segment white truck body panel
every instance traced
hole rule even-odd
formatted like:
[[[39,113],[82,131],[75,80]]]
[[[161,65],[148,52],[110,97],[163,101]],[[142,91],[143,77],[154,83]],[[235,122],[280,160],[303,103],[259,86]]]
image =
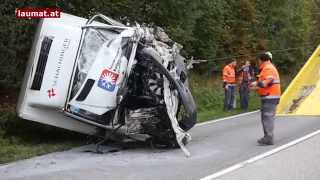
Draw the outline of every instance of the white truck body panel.
[[[21,88],[19,99],[17,107],[18,116],[24,119],[30,120],[71,130],[88,134],[92,134],[96,132],[96,128],[92,125],[86,124],[68,117],[63,114],[62,110],[66,102],[71,75],[81,37],[81,26],[85,25],[86,19],[62,13],[60,18],[54,18],[42,19],[39,24],[34,40],[33,46],[31,51],[24,78],[23,84]],[[40,90],[32,90],[31,88],[34,78],[42,42],[45,36],[53,39],[48,56],[47,63]],[[50,98],[48,91],[53,89],[54,91]]]
[[[30,88],[32,84],[28,84],[28,104],[31,106],[47,106],[50,108],[62,109],[66,102],[68,91],[69,84],[71,79],[73,67],[76,59],[77,51],[80,41],[82,31],[80,27],[73,27],[69,25],[65,24],[63,16],[61,19],[54,19],[56,20],[48,19],[44,19],[42,25],[40,35],[36,47],[35,60],[32,68],[31,75],[31,82],[35,77],[36,69],[39,62],[35,62],[39,56],[42,42],[45,37],[52,37],[52,43],[50,48],[46,65],[40,90],[33,90]],[[60,24],[59,20],[62,22]]]

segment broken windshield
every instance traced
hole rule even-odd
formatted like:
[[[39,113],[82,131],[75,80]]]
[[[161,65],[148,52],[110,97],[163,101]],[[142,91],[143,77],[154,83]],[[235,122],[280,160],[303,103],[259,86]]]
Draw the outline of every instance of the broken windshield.
[[[87,74],[95,60],[99,50],[103,45],[104,44],[109,42],[113,39],[119,34],[115,32],[102,29],[88,28],[85,32],[83,42],[81,47],[80,52],[76,66],[76,70],[73,83],[71,94],[71,98],[73,98],[84,82],[85,78],[86,78]]]

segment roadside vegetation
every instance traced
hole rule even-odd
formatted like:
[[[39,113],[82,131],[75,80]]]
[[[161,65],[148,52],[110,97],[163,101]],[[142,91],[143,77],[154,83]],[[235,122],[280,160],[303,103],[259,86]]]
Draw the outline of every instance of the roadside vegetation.
[[[29,121],[23,120],[18,118],[15,110],[16,102],[16,95],[12,95],[1,98],[0,109],[0,164],[27,158],[52,152],[65,150],[79,145],[85,143],[86,136],[76,133],[53,127]]]
[[[235,110],[229,112],[223,111],[224,99],[224,89],[222,88],[222,84],[220,74],[214,75],[213,78],[209,78],[194,74],[192,74],[190,81],[191,81],[192,93],[195,99],[197,105],[198,113],[198,122],[202,122],[215,119],[246,112],[251,111],[258,110],[260,107],[260,99],[258,94],[254,90],[250,94],[250,99],[249,106],[247,111],[240,109],[240,101],[239,92],[237,86],[236,95],[236,100],[237,104]],[[283,75],[285,76],[281,76],[282,87],[283,92],[289,84],[293,76]]]
[[[191,77],[192,93],[195,99],[197,105],[198,115],[198,122],[202,122],[214,119],[228,116],[241,113],[246,112],[246,111],[240,109],[240,105],[239,96],[238,90],[236,91],[237,103],[236,109],[232,111],[228,112],[223,110],[224,102],[224,89],[222,88],[222,84],[221,79],[218,75],[213,78],[207,79],[200,77],[202,76],[193,75]],[[259,108],[260,102],[259,98],[256,92],[251,92],[249,107],[248,111],[255,110]]]

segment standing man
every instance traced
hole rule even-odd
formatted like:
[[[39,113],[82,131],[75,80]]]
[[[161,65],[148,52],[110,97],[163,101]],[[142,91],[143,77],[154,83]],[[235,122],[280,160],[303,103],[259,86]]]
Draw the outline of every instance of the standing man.
[[[272,54],[269,52],[265,52],[259,56],[260,73],[259,76],[258,81],[251,83],[250,86],[251,89],[257,89],[261,97],[261,119],[264,133],[264,137],[258,140],[259,145],[274,145],[274,133],[273,135],[274,127],[275,115],[276,107],[279,102],[281,93],[280,83],[280,79],[279,74],[275,66],[271,62],[272,58]]]
[[[224,109],[225,111],[229,111],[232,110],[234,105],[233,105],[235,98],[235,93],[236,81],[235,72],[236,64],[237,66],[236,60],[232,60],[231,63],[230,63],[224,67],[223,72],[223,87],[225,91],[224,105]]]
[[[252,81],[254,78],[254,74],[250,61],[246,61],[245,63],[238,72],[239,74],[239,87],[240,101],[240,105],[241,109],[246,110],[248,109],[249,99],[250,90],[249,89],[249,85]]]

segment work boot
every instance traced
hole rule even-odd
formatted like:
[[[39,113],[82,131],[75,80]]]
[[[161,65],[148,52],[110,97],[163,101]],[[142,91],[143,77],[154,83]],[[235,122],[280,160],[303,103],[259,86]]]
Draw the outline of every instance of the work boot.
[[[264,137],[260,139],[257,141],[259,144],[260,145],[274,145],[273,138],[271,137],[266,137],[268,136]]]

